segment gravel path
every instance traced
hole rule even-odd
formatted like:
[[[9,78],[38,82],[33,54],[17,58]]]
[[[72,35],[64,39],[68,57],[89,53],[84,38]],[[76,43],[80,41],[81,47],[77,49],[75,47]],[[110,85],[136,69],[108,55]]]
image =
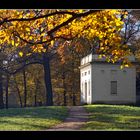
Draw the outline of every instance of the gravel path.
[[[69,115],[64,121],[64,122],[55,126],[50,129],[47,129],[47,131],[71,131],[80,130],[80,129],[82,126],[83,125],[88,121],[89,115],[85,110],[84,107],[80,106],[71,106],[67,108],[70,110],[69,111]]]

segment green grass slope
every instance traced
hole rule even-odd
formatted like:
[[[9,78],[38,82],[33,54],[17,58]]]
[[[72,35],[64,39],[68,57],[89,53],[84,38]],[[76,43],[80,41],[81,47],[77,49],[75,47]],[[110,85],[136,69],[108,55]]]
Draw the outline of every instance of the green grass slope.
[[[7,109],[0,110],[0,130],[36,130],[45,130],[57,124],[62,122],[64,118],[68,115],[66,107],[54,106],[50,107],[41,107],[21,108],[23,109],[17,108],[11,109],[5,110]]]
[[[82,129],[85,130],[140,130],[140,107],[129,106],[121,105],[87,105],[83,107],[87,108],[86,109],[90,114],[90,118],[88,122],[86,124]]]

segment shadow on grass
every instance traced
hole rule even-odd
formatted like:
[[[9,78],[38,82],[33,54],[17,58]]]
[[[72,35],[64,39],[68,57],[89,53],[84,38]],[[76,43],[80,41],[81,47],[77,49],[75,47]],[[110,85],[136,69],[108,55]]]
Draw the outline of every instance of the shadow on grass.
[[[59,123],[65,119],[68,115],[68,111],[66,107],[62,107],[50,106],[52,107],[48,107],[26,108],[17,108],[11,109],[5,110],[7,109],[1,110],[0,111],[0,130],[42,130],[50,128],[50,127],[55,125]]]
[[[67,114],[67,109],[64,107],[55,107],[51,106],[53,107],[42,107],[32,108],[34,107],[30,108],[17,108],[5,110],[4,108],[4,110],[0,110],[0,117],[15,117],[20,118],[18,117],[31,118],[40,118],[40,119],[42,118],[49,119],[53,118],[58,119],[63,119],[67,116],[68,112]]]
[[[107,105],[88,105],[90,106],[85,106],[87,110],[87,111],[91,113],[90,120],[84,127],[83,129],[94,130],[100,129],[107,130],[118,130],[125,129],[127,130],[140,129],[140,108],[138,107],[127,106]]]

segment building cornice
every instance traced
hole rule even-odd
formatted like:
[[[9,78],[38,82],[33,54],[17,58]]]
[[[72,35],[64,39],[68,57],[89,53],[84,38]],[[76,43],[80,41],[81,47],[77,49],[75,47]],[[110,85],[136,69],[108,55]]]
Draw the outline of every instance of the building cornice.
[[[115,65],[121,65],[121,63],[120,62],[110,63],[112,62],[102,61],[93,61],[89,62],[83,65],[79,66],[79,69],[81,69],[90,65],[95,64],[102,64]],[[136,65],[140,65],[140,62],[138,62],[134,61],[136,62],[131,62],[131,64]]]
[[[83,65],[79,66],[79,69],[81,69],[88,66],[92,64],[92,62],[89,62]]]

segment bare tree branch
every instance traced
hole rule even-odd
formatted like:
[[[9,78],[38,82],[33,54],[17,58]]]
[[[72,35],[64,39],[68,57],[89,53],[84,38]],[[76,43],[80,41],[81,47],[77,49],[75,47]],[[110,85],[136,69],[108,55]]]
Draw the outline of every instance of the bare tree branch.
[[[8,74],[13,75],[17,73],[23,69],[24,68],[30,65],[34,64],[38,64],[42,65],[43,63],[35,61],[35,62],[24,63],[21,67],[12,72],[7,69],[5,69],[2,67],[0,67],[0,71],[4,72]]]

